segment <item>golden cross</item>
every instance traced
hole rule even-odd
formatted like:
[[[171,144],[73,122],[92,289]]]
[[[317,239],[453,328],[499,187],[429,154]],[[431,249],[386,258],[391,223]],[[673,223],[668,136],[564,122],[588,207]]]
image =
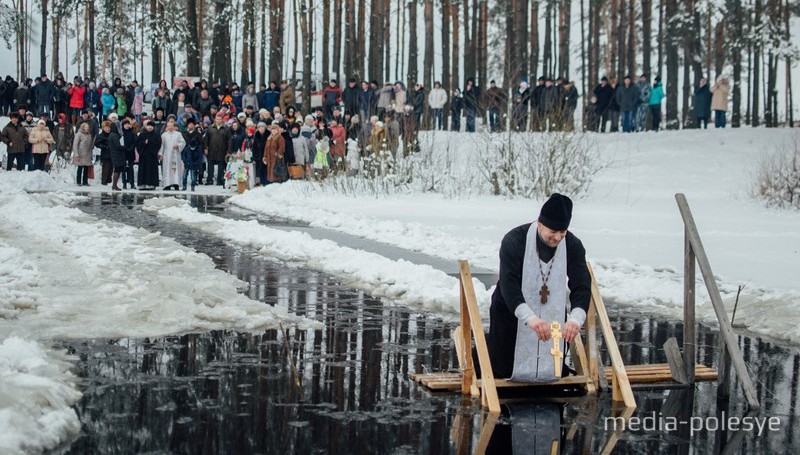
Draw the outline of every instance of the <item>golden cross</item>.
[[[561,326],[560,326],[559,322],[555,321],[551,325],[551,334],[553,341],[553,347],[550,351],[554,358],[555,366],[555,376],[559,378],[561,377],[562,366],[563,358],[563,354],[560,349],[560,341],[562,338],[562,334],[560,330]]]

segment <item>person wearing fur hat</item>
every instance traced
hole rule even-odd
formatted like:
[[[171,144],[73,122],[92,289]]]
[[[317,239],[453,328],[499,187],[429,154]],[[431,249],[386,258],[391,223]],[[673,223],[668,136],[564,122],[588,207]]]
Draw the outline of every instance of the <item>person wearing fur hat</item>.
[[[36,170],[44,171],[47,157],[51,146],[55,141],[52,135],[48,129],[44,120],[39,119],[36,126],[31,132],[28,139],[32,147],[34,163],[33,169]]]
[[[591,289],[591,280],[585,259],[585,250],[580,240],[568,229],[571,221],[573,204],[567,196],[555,193],[542,206],[537,221],[521,225],[506,234],[501,242],[499,277],[490,305],[490,330],[486,337],[492,369],[496,378],[508,378],[521,382],[545,382],[559,379],[550,351],[551,325],[554,321],[560,323],[563,336],[562,343],[569,344],[579,332],[588,312]],[[562,368],[562,376],[569,370]]]

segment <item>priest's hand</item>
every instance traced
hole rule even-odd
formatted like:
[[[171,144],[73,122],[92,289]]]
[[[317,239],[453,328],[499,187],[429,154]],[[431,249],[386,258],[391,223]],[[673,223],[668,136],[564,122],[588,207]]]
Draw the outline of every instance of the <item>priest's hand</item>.
[[[548,341],[551,337],[551,331],[550,324],[543,320],[539,318],[533,318],[527,321],[528,327],[535,331],[540,341]]]
[[[580,330],[580,326],[576,322],[572,321],[568,321],[564,324],[562,332],[564,340],[568,343],[571,343],[578,334]]]

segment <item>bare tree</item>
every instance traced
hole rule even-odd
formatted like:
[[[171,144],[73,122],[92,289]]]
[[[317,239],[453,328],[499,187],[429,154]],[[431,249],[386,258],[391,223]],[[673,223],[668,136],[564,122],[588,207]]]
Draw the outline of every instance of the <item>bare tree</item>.
[[[345,25],[344,23],[345,30],[344,47],[345,45],[344,60],[344,70],[346,75],[351,76],[357,74],[355,62],[355,52],[353,52],[356,48],[356,34],[355,11],[355,0],[345,0]]]
[[[277,81],[282,79],[283,71],[283,37],[285,32],[284,27],[283,13],[284,7],[284,0],[269,0],[270,6],[269,12],[270,16],[270,51],[269,74],[269,79]]]
[[[424,7],[425,35],[424,62],[423,80],[424,86],[428,91],[432,87],[432,83],[434,60],[434,45],[433,22],[433,0],[425,0]]]
[[[642,63],[642,71],[645,73],[651,73],[651,55],[652,51],[651,40],[652,32],[651,28],[652,16],[652,0],[642,0],[641,4],[642,6],[642,54],[643,58]],[[657,71],[661,71],[659,67]]]
[[[196,0],[187,0],[186,7],[186,16],[188,31],[186,38],[185,46],[187,54],[188,75],[197,76],[201,75],[200,60],[198,29],[198,25],[197,4]],[[248,0],[248,3],[252,3],[254,0]]]
[[[300,0],[301,5],[300,20],[302,47],[303,72],[302,77],[302,97],[303,101],[302,108],[303,112],[310,112],[311,108],[311,64],[313,43],[310,36],[309,17],[312,13],[309,9],[307,5],[308,0]]]
[[[322,64],[322,76],[324,81],[328,81],[331,73],[329,65],[330,57],[329,59],[330,39],[330,14],[331,0],[322,0],[323,18],[322,47],[321,66]]]
[[[407,89],[410,90],[414,83],[418,82],[418,53],[417,20],[417,2],[413,0],[408,3],[409,21],[409,39],[407,44],[409,49],[408,54]]]
[[[679,63],[678,56],[678,49],[676,37],[666,36],[665,40],[667,76],[666,81],[666,129],[678,129],[680,126],[678,120],[677,104],[678,96],[678,67]],[[665,0],[665,16],[668,18],[675,18],[677,14],[677,0]]]
[[[370,14],[369,67],[369,74],[371,79],[379,80],[383,80],[383,64],[382,60],[383,56],[384,33],[383,28],[385,24],[383,16],[383,0],[372,0]]]

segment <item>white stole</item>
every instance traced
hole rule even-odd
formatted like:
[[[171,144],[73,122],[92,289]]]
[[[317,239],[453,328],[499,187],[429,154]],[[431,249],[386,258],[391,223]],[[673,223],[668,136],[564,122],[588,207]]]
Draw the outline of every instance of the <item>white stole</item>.
[[[526,304],[532,309],[534,314],[549,324],[556,320],[564,327],[568,294],[567,287],[567,279],[566,240],[560,242],[552,259],[552,268],[547,282],[549,295],[545,304],[541,303],[540,290],[542,286],[542,263],[538,255],[536,245],[538,232],[536,223],[532,223],[528,231],[522,273],[522,291]],[[521,382],[548,382],[561,379],[555,375],[555,361],[550,351],[553,346],[553,339],[541,343],[536,333],[523,321],[518,319],[516,343],[514,357],[514,365],[511,380]],[[564,342],[562,338],[560,349],[564,353]]]

